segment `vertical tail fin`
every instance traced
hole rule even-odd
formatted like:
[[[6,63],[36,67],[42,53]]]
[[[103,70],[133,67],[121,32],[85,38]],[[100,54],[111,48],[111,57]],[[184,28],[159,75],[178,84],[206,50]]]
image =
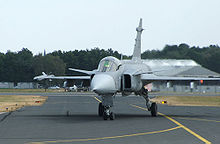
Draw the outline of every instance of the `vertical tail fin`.
[[[137,34],[135,41],[135,44],[133,53],[132,60],[136,61],[140,61],[141,59],[141,36],[142,32],[144,29],[142,27],[142,19],[140,19],[139,26],[136,28]]]

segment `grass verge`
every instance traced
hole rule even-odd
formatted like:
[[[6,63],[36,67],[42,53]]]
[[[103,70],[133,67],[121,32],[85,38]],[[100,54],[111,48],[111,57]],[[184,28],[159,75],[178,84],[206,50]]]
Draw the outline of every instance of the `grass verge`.
[[[158,96],[152,99],[151,100],[151,101],[159,103],[164,103],[165,101],[165,104],[173,106],[218,106],[219,108],[220,104],[220,96]]]
[[[14,111],[21,108],[25,106],[41,106],[46,101],[47,97],[43,96],[39,96],[29,95],[30,96],[24,95],[0,95],[0,112],[7,112]]]

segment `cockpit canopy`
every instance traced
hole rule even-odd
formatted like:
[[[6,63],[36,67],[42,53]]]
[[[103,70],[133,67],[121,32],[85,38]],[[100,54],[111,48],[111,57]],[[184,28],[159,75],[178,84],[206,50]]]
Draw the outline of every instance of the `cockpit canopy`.
[[[113,72],[118,70],[121,65],[120,59],[119,61],[117,58],[110,56],[103,58],[100,62],[98,67],[98,71],[103,72]]]

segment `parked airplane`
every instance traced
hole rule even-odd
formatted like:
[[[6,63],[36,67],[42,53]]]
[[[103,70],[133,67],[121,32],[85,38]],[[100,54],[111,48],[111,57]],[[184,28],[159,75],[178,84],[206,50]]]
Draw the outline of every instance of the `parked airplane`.
[[[137,33],[132,59],[130,60],[120,60],[114,57],[110,56],[103,58],[99,63],[98,70],[89,71],[70,68],[68,69],[86,74],[90,76],[61,76],[47,75],[44,73],[40,76],[33,78],[38,80],[47,79],[89,79],[91,80],[90,84],[91,90],[101,96],[103,102],[99,104],[98,112],[99,116],[103,116],[103,120],[107,120],[109,117],[111,120],[115,119],[115,115],[112,111],[113,103],[113,96],[120,92],[122,93],[122,96],[129,96],[133,91],[136,95],[143,96],[146,101],[146,105],[148,110],[150,111],[152,116],[157,116],[157,103],[151,103],[148,96],[148,91],[144,87],[145,85],[150,83],[154,81],[180,80],[193,80],[191,81],[200,80],[220,80],[220,78],[209,78],[187,77],[182,77],[160,76],[156,75],[155,73],[163,70],[156,70],[152,69],[147,65],[142,62],[141,57],[141,35],[143,30],[142,25],[142,19],[140,19],[139,25],[136,29]]]

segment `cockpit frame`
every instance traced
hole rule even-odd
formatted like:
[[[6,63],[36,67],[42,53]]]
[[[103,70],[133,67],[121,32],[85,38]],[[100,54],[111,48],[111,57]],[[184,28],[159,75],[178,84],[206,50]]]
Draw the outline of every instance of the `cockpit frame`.
[[[121,61],[116,58],[112,56],[110,56],[103,58],[100,62],[98,67],[98,71],[101,72],[114,72],[118,70],[121,65]]]

